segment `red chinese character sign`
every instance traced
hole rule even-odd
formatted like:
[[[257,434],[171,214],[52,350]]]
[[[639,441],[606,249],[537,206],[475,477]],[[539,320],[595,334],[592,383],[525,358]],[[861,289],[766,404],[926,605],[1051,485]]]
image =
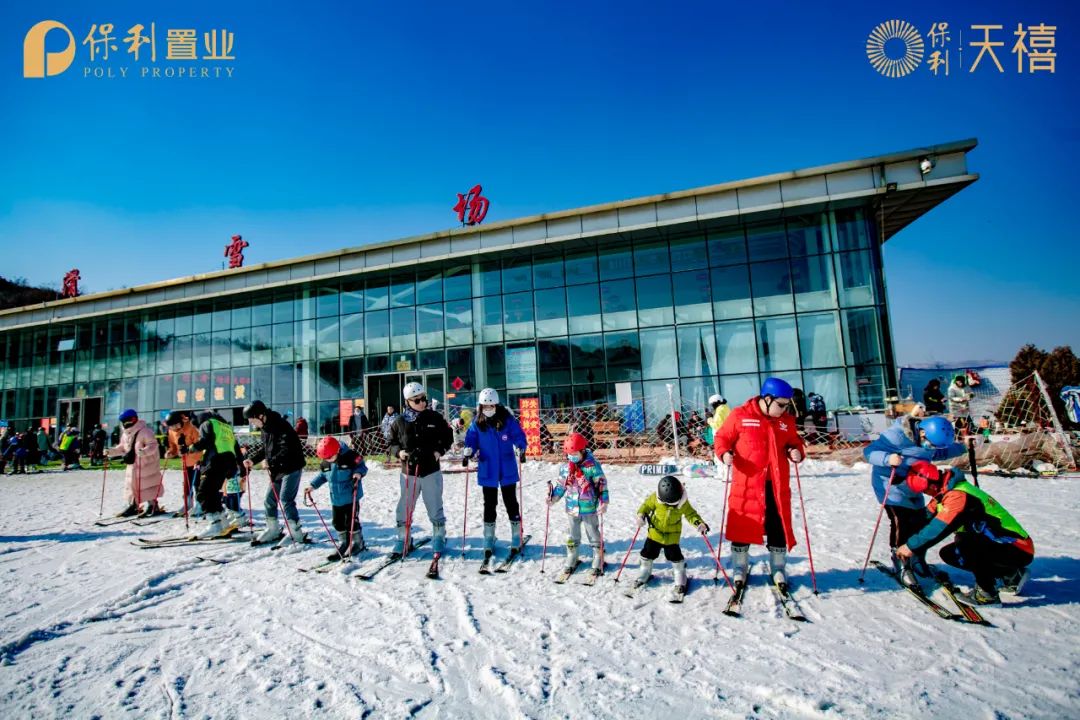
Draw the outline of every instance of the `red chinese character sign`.
[[[539,458],[542,452],[540,427],[539,404],[539,398],[520,398],[519,411],[520,424],[527,439],[526,456],[532,458]]]
[[[483,222],[490,205],[489,200],[481,195],[483,187],[478,183],[465,195],[457,193],[458,201],[453,209],[461,223],[468,225],[475,225]]]
[[[72,298],[77,297],[79,293],[78,288],[78,282],[81,278],[79,269],[72,269],[63,277],[61,296],[63,298]]]
[[[229,258],[229,268],[238,268],[243,266],[244,257],[243,252],[244,248],[248,247],[249,243],[243,240],[241,235],[235,235],[231,237],[232,243],[225,246],[225,251],[224,255]]]

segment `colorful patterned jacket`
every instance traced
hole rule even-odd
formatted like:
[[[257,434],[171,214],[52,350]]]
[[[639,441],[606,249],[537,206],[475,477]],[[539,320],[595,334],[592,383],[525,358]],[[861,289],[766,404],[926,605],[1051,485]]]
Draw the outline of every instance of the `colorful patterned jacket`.
[[[567,515],[582,517],[596,514],[600,503],[607,504],[609,499],[606,480],[602,466],[586,449],[580,463],[569,462],[560,469],[561,483],[553,487],[552,496],[553,502],[565,496]]]

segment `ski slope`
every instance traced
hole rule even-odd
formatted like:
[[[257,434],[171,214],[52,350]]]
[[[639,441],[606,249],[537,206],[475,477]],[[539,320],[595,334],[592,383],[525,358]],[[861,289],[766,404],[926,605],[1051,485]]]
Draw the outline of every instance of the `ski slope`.
[[[656,483],[633,468],[608,468],[611,505],[605,520],[609,575],[587,588],[581,570],[564,586],[552,582],[561,564],[567,523],[561,504],[552,508],[545,574],[540,574],[546,480],[557,478],[557,466],[530,462],[525,472],[524,524],[534,541],[507,575],[480,576],[481,493],[469,493],[469,541],[464,561],[460,555],[465,475],[447,475],[445,495],[450,539],[440,581],[424,579],[431,546],[365,582],[338,571],[322,575],[296,571],[320,563],[330,547],[312,509],[301,508],[305,527],[320,543],[276,552],[242,543],[146,550],[133,546],[135,538],[181,534],[184,520],[96,527],[102,473],[89,471],[0,478],[0,574],[4,588],[0,628],[0,716],[6,718],[73,717],[203,718],[335,717],[420,718],[1057,718],[1080,717],[1080,565],[1075,510],[1080,504],[1077,478],[1025,479],[983,478],[984,486],[1033,533],[1038,555],[1023,599],[983,613],[996,627],[984,629],[938,618],[872,568],[861,586],[857,580],[878,507],[869,488],[868,468],[807,462],[802,477],[820,596],[813,596],[798,507],[794,510],[799,542],[788,569],[808,624],[784,618],[763,579],[764,548],[751,548],[757,583],[749,589],[740,619],[720,614],[729,591],[711,583],[714,566],[700,537],[683,529],[692,587],[681,606],[665,601],[672,567],[661,558],[656,567],[661,581],[630,600],[620,592],[637,568],[634,552],[618,587],[611,581],[633,534],[635,509]],[[386,551],[392,540],[397,473],[377,467],[367,476],[361,513],[369,546]],[[688,480],[690,500],[718,534],[724,483],[712,478]],[[105,499],[107,514],[122,506],[121,476],[111,473]],[[178,507],[180,477],[168,472],[166,508]],[[267,476],[254,474],[257,525]],[[416,512],[416,536],[431,533],[422,505]],[[500,554],[505,553],[509,525],[500,509]],[[328,494],[322,489],[315,496],[329,525]],[[875,557],[887,555],[882,534]],[[971,576],[953,572],[965,588]]]

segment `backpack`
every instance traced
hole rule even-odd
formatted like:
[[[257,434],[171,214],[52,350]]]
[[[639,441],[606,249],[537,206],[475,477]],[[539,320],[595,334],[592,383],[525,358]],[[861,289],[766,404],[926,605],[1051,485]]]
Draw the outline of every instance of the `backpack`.
[[[822,396],[812,392],[808,397],[808,408],[810,412],[817,413],[826,413],[826,405]]]

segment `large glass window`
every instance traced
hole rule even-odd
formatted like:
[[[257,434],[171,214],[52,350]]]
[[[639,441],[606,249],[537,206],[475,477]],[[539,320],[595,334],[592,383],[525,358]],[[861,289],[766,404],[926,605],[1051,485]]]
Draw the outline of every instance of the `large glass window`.
[[[534,287],[536,290],[561,287],[565,284],[564,280],[563,261],[561,253],[556,255],[545,255],[536,257],[533,262]]]
[[[269,300],[265,299],[264,300],[255,302],[252,307],[251,320],[251,325],[270,325],[273,321],[273,305]]]
[[[599,276],[601,280],[609,280],[632,277],[633,273],[633,261],[630,247],[621,248],[604,248],[599,254]]]
[[[533,320],[533,299],[531,291],[503,295],[504,309],[504,331],[506,340],[513,340],[530,339],[534,337]]]
[[[215,369],[222,369],[231,367],[231,356],[232,332],[226,330],[213,333],[212,338],[212,350],[211,367]]]
[[[536,318],[536,331],[537,337],[550,337],[568,334],[565,290],[560,287],[546,290],[537,290],[534,295]]]
[[[704,235],[670,240],[671,270],[674,272],[694,270],[708,267],[708,257]]]
[[[229,304],[225,303],[218,303],[215,307],[211,317],[212,328],[214,332],[231,329],[231,308]]]
[[[838,315],[834,312],[798,315],[798,324],[799,344],[803,367],[826,367],[842,365],[840,331]]]
[[[339,352],[339,316],[335,315],[330,317],[321,317],[317,322],[317,331],[318,357],[324,359],[337,357]]]
[[[389,282],[387,278],[369,278],[366,282],[363,296],[365,311],[370,312],[376,310],[384,310],[389,308]]]
[[[792,282],[795,298],[795,307],[797,311],[822,310],[836,307],[831,257],[827,255],[804,256],[791,259]]]
[[[317,317],[322,318],[334,316],[338,316],[340,309],[338,291],[336,287],[319,287],[316,292],[316,313]]]
[[[718,374],[718,362],[713,325],[705,325],[677,328],[679,374],[684,377],[709,376]]]
[[[793,305],[790,269],[786,260],[751,264],[751,283],[753,299],[754,315],[766,315],[788,313],[793,312]]]
[[[443,301],[443,280],[441,270],[421,269],[418,273],[416,292],[416,301],[417,305],[428,304]]]
[[[798,341],[794,316],[757,320],[759,360],[759,368],[761,372],[769,373],[777,371],[800,368]]]
[[[638,333],[633,331],[627,332],[609,333],[604,336],[609,382],[616,382],[637,381],[641,379],[641,351]]]
[[[340,314],[347,315],[359,313],[364,310],[363,293],[363,281],[356,281],[343,284],[340,296]]]
[[[471,297],[471,265],[467,263],[446,268],[443,279],[443,290],[444,300],[459,300]]]
[[[656,276],[640,277],[636,280],[638,317],[638,323],[641,327],[674,324],[674,315],[670,275],[665,274]],[[607,324],[605,315],[605,330]]]
[[[729,374],[757,372],[757,347],[753,323],[752,321],[720,322],[715,325],[717,348],[717,363],[721,374]]]
[[[472,327],[472,301],[467,299],[451,301],[444,303],[445,331],[446,345],[464,345],[471,344],[473,336]]]
[[[503,329],[502,298],[500,294],[476,299],[475,302],[480,306],[478,310],[474,306],[474,320],[479,319],[481,323],[479,333],[483,342],[494,342],[503,340]]]
[[[502,290],[502,269],[499,261],[488,261],[480,264],[479,270],[477,276],[479,287],[474,289],[474,296],[492,296],[501,294]]]
[[[709,270],[702,265],[701,269],[672,274],[672,280],[675,308],[675,323],[707,322],[713,320],[709,276]]]
[[[750,261],[772,260],[787,257],[787,241],[784,222],[757,225],[751,225],[747,227],[747,239]]]
[[[609,330],[627,329],[636,327],[637,321],[635,303],[634,280],[620,280],[600,283],[600,293],[603,316],[603,330]]]
[[[194,314],[192,319],[193,325],[193,333],[198,334],[211,332],[212,326],[212,317],[208,306],[201,306]],[[124,330],[124,320],[113,320],[110,325],[111,333],[117,335],[113,330]],[[118,336],[115,341],[123,341],[123,336]]]
[[[836,254],[837,268],[840,280],[839,287],[839,296],[841,307],[847,307],[873,304],[875,300],[875,281],[872,261],[869,251],[852,252]]]
[[[365,337],[365,355],[384,353],[389,352],[390,324],[388,311],[380,311],[376,312],[369,312],[364,314]]]
[[[833,211],[833,219],[838,250],[853,250],[869,247],[869,229],[865,219],[864,213],[861,208],[850,208]]]
[[[205,370],[210,368],[211,354],[212,347],[211,336],[209,333],[200,333],[193,336],[194,342],[193,347],[192,368],[195,370]]]
[[[274,365],[273,399],[275,405],[294,402],[295,401],[294,372],[294,367],[292,364]]]
[[[845,347],[847,352],[847,365],[859,365],[881,363],[883,359],[883,355],[878,330],[877,308],[866,308],[857,310],[847,310],[842,312]]]
[[[232,328],[236,328],[247,327],[251,325],[251,304],[246,301],[233,303],[231,310],[231,322]]]
[[[532,265],[530,257],[513,257],[504,259],[503,266],[503,293],[511,293],[532,290]]]
[[[342,356],[362,355],[364,351],[364,329],[363,314],[357,313],[341,316],[340,340]]]
[[[753,308],[751,300],[749,269],[747,265],[736,265],[711,269],[711,292],[713,303],[713,315],[716,320],[734,319],[751,316]]]
[[[251,347],[252,349],[251,328],[234,328],[231,334],[231,359],[230,366],[234,367],[250,365],[251,360]]]
[[[662,329],[644,330],[640,331],[641,370],[643,379],[658,379],[675,377],[678,372],[677,364],[672,361],[672,350],[675,346],[675,331],[671,327]]]
[[[574,384],[585,383],[606,382],[606,376],[604,365],[604,350],[603,339],[601,335],[589,335],[570,337],[573,374]]]
[[[787,221],[787,229],[788,245],[792,256],[824,253],[830,251],[828,226],[824,214],[815,214],[792,218]]]
[[[569,332],[572,334],[598,332],[602,329],[599,285],[593,283],[581,285],[569,286],[566,289]]]
[[[594,283],[598,278],[597,255],[595,250],[586,250],[567,254],[565,260],[565,280],[567,285],[573,285],[585,283]]]
[[[337,400],[340,396],[340,365],[338,360],[327,360],[318,363],[317,396],[319,400]],[[338,429],[334,427],[334,432]]]
[[[363,358],[346,358],[342,360],[342,393],[345,397],[354,398],[359,398],[363,397],[364,389],[363,381],[364,373],[364,367]],[[371,414],[373,410],[368,408],[368,417],[371,418]]]
[[[294,338],[295,345],[294,350],[294,359],[299,360],[313,360],[315,356],[317,341],[317,334],[315,320],[303,320],[295,323],[294,330],[295,335]]]
[[[547,340],[538,340],[537,345],[539,368],[539,387],[542,389],[552,385],[570,384],[571,378],[570,344],[566,338]]]
[[[635,273],[639,276],[670,272],[670,264],[668,247],[666,241],[654,241],[645,243],[639,243],[634,246],[634,253]]]
[[[746,236],[742,226],[735,226],[710,231],[707,236],[707,243],[710,265],[715,266],[720,266],[747,263]]]
[[[416,309],[418,340],[418,347],[423,348],[429,348],[442,347],[444,343],[443,329],[444,327],[442,302],[426,305],[418,305]]]
[[[416,346],[416,316],[413,308],[396,308],[390,311],[391,343],[391,352],[415,350]]]
[[[272,350],[273,346],[272,329],[271,324],[251,327],[251,342],[252,350],[251,361],[253,365],[260,364],[269,364],[272,360]]]
[[[415,274],[411,273],[401,273],[396,275],[391,279],[390,290],[390,304],[391,308],[399,308],[411,306],[415,304]]]
[[[822,396],[825,400],[827,411],[831,411],[837,408],[849,405],[847,374],[845,370],[841,368],[818,370],[808,369],[803,372],[806,393],[815,392]]]
[[[275,298],[273,305],[273,323],[293,322],[294,317],[294,302],[293,295],[291,292],[284,295],[280,295]]]

